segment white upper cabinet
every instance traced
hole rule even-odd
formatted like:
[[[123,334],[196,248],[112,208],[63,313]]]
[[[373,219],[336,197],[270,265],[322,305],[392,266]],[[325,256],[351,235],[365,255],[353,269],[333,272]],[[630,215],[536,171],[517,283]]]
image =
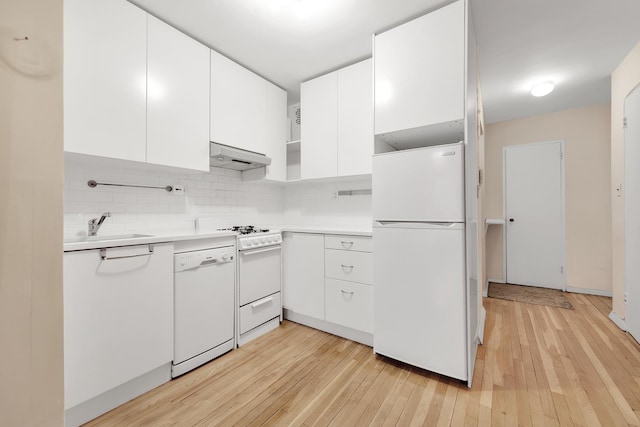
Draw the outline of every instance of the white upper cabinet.
[[[149,15],[148,20],[148,80],[147,141],[147,162],[184,168],[209,171],[209,71],[210,49],[163,22]]]
[[[374,37],[375,81],[375,134],[391,145],[404,142],[420,145],[420,139],[434,138],[433,143],[453,142],[460,141],[463,137],[465,74],[465,13],[463,0],[458,1]]]
[[[277,181],[286,181],[286,148],[287,130],[286,128],[287,92],[267,81],[266,106],[266,152],[271,159],[271,164],[266,167],[266,179]]]
[[[308,179],[365,174],[371,173],[371,156],[373,152],[373,107],[372,60],[366,60],[303,83],[301,87],[301,111],[302,115],[301,136],[301,179]]]
[[[265,154],[267,85],[264,79],[220,54],[211,50],[210,140],[214,142],[258,153]]]
[[[64,117],[65,151],[144,162],[146,158],[146,67],[147,13],[124,0],[64,0]]]
[[[338,97],[337,72],[333,72],[301,84],[301,178],[308,179],[331,177],[337,176],[337,144],[338,128],[337,124],[338,104]]]
[[[371,157],[373,153],[373,120],[374,115],[373,108],[373,61],[369,59],[342,69],[338,71],[338,175],[343,176],[365,174],[371,174]]]

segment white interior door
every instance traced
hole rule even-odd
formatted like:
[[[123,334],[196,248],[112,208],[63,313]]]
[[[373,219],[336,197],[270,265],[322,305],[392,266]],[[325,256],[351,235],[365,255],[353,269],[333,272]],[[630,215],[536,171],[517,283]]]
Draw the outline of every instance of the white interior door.
[[[624,108],[626,121],[625,136],[625,269],[625,290],[627,295],[626,310],[626,321],[629,332],[636,340],[640,342],[640,264],[637,260],[640,260],[640,89],[636,88],[629,94],[625,100]]]
[[[565,288],[564,187],[564,178],[563,141],[548,142],[505,147],[504,156],[505,173],[504,194],[506,221],[506,279],[507,283],[559,289]]]

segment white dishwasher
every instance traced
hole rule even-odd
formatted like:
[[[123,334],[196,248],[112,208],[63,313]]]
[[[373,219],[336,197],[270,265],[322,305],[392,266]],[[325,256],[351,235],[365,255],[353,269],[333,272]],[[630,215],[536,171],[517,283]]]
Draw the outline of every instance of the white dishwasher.
[[[235,345],[234,337],[235,301],[235,246],[231,245],[183,252],[174,254],[174,357],[171,376],[175,378],[233,349]]]

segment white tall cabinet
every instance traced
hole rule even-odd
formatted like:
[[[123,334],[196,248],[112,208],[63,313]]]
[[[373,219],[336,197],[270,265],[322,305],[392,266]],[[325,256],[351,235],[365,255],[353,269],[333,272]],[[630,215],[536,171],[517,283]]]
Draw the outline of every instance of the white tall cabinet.
[[[184,168],[209,171],[209,69],[210,49],[172,27],[150,15],[148,15],[148,28],[147,121],[147,162]]]
[[[411,148],[411,144],[418,146],[428,139],[434,143],[458,142],[464,138],[465,96],[465,36],[466,32],[465,3],[461,0],[375,36],[374,41],[375,75],[375,133],[378,138],[398,148],[398,144],[404,144],[404,148]]]
[[[124,0],[64,0],[64,151],[143,162],[146,161],[146,73],[147,13]]]
[[[366,174],[371,174],[371,156],[373,152],[373,107],[372,60],[369,59],[303,83],[301,87],[301,111],[302,115],[301,136],[301,179],[309,179]]]

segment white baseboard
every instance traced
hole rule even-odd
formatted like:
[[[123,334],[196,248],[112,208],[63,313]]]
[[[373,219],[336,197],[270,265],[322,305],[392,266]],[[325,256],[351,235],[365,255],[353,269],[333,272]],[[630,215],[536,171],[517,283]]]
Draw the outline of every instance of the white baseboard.
[[[614,324],[615,324],[622,330],[626,332],[628,329],[625,320],[621,318],[616,314],[612,311],[609,315],[610,320],[612,320]]]
[[[335,335],[355,341],[368,346],[373,346],[373,334],[366,332],[339,325],[323,320],[300,314],[288,309],[284,309],[284,318],[288,320],[308,326]]]
[[[567,286],[566,288],[566,292],[586,294],[600,296],[608,297],[612,297],[612,292],[603,290],[573,287]]]
[[[65,427],[75,427],[85,423],[129,401],[171,380],[171,362],[159,367],[128,382],[66,410],[65,411]]]
[[[481,308],[481,315],[480,320],[477,327],[476,339],[479,344],[483,344],[484,339],[484,335],[486,316],[487,312],[483,305]]]

